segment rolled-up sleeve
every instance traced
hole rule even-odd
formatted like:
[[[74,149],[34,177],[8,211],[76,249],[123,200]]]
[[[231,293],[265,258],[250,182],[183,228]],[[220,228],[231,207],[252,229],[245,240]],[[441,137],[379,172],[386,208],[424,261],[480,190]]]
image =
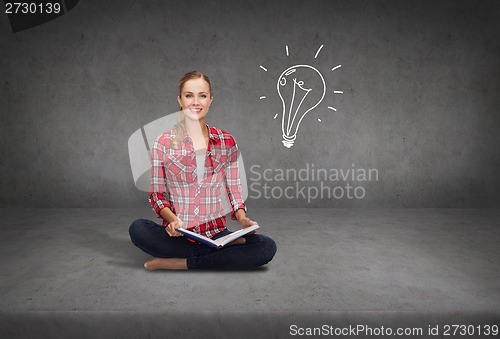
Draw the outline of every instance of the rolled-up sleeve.
[[[234,141],[234,144],[230,146],[228,154],[228,162],[225,171],[224,175],[225,181],[225,185],[231,208],[230,214],[232,219],[236,220],[235,212],[239,209],[243,209],[247,212],[246,206],[244,203],[242,195],[242,189],[239,170],[238,159],[238,148],[236,143]]]
[[[150,153],[151,163],[151,176],[149,200],[150,205],[155,212],[158,218],[162,218],[160,214],[160,210],[166,207],[170,208],[175,215],[175,211],[172,204],[166,183],[165,167],[166,155],[166,151],[165,147],[161,142],[163,136],[159,136],[154,143]]]

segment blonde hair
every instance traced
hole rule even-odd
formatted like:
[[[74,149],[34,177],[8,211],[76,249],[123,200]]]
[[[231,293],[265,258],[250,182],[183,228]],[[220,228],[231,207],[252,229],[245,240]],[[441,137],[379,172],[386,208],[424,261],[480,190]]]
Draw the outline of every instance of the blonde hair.
[[[171,145],[175,150],[179,147],[182,140],[184,136],[185,130],[185,124],[184,120],[185,118],[183,112],[180,112],[179,114],[177,123],[174,125],[173,129],[175,133],[175,137],[171,140]],[[208,83],[209,87],[210,97],[212,97],[212,88],[210,79],[204,74],[198,71],[192,71],[185,74],[179,81],[179,97],[181,97],[183,88],[186,82],[193,79],[197,79],[202,78]],[[181,110],[183,109],[181,106]]]

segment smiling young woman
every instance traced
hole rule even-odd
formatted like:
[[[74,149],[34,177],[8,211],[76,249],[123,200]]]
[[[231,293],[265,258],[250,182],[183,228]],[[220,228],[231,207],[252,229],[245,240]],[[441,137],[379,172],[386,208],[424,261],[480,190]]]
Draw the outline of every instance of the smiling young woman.
[[[264,265],[271,261],[277,250],[275,242],[269,237],[253,232],[245,235],[219,250],[184,237],[177,229],[181,227],[215,240],[230,233],[226,226],[226,212],[222,203],[224,198],[229,203],[231,219],[238,221],[242,228],[258,224],[246,216],[247,209],[242,198],[242,189],[239,174],[238,161],[238,148],[234,137],[226,131],[206,124],[206,117],[213,99],[211,82],[207,76],[200,72],[194,71],[186,74],[180,79],[178,102],[181,109],[177,125],[157,137],[151,150],[151,186],[149,201],[158,218],[162,220],[161,224],[145,219],[135,220],[131,225],[129,231],[132,242],[142,250],[155,258],[143,264],[148,270],[163,269],[248,269]]]

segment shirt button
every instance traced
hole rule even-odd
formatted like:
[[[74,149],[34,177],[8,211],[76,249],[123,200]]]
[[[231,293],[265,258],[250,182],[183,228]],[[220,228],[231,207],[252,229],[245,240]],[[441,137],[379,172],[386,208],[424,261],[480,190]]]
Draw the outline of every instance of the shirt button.
[[[194,214],[197,215],[198,215],[199,211],[199,207],[196,207],[194,210]]]

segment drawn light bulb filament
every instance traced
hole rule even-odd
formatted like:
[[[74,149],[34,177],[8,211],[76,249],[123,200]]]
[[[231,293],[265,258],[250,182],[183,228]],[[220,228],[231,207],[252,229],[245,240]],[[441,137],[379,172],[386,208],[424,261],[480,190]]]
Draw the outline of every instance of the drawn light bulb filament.
[[[294,82],[293,91],[288,117],[287,128],[287,135],[289,135],[298,112],[304,100],[312,89],[310,88],[308,89],[303,87],[304,83],[304,81],[299,81],[295,78],[294,77],[293,82]],[[295,102],[296,91],[297,85],[301,90],[305,91],[304,92],[303,96],[296,108],[292,119],[290,119],[292,113],[292,109]]]

